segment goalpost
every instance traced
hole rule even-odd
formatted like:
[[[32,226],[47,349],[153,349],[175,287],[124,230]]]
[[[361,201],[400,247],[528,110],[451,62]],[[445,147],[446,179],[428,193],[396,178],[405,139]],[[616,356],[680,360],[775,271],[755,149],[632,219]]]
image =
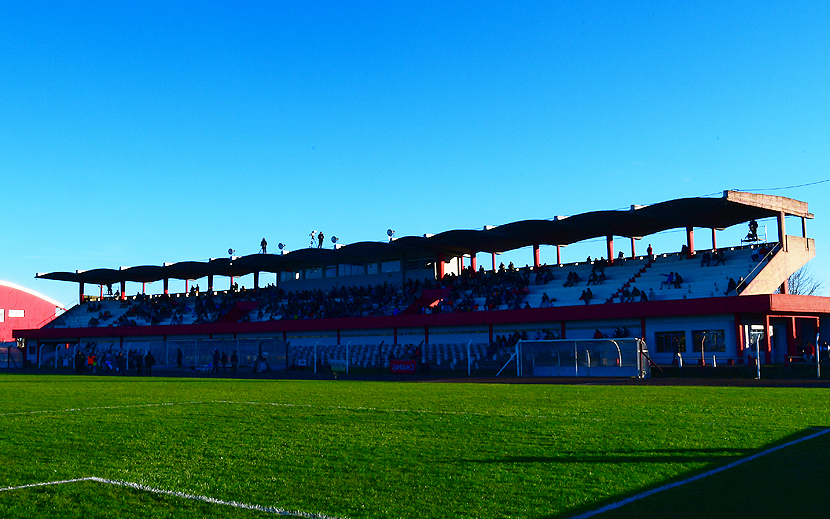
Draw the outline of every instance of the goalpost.
[[[647,346],[641,339],[631,338],[604,338],[602,339],[522,340],[515,345],[515,351],[499,373],[515,360],[517,376],[583,377],[630,377],[645,378],[650,376],[650,370]]]

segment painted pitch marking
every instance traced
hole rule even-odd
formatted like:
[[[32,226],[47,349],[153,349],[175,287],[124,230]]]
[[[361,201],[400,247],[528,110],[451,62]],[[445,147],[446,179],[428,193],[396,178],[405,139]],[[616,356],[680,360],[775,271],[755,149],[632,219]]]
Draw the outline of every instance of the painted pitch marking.
[[[344,519],[322,514],[288,510],[276,507],[271,507],[234,501],[227,501],[214,498],[175,491],[155,488],[142,484],[96,477],[87,477],[49,482],[43,482],[4,488],[0,488],[0,492],[18,490],[46,486],[66,484],[89,481],[106,484],[126,487],[146,492],[162,495],[166,495],[196,501],[233,507],[243,509],[252,510],[284,516],[302,517],[308,519]]]
[[[814,439],[825,434],[830,433],[830,427],[815,433],[766,450],[728,464],[723,466],[689,478],[646,491],[622,500],[602,507],[598,509],[571,517],[570,519],[585,519],[609,511],[620,508],[626,505],[666,490],[678,487],[700,480],[772,453],[808,440]]]

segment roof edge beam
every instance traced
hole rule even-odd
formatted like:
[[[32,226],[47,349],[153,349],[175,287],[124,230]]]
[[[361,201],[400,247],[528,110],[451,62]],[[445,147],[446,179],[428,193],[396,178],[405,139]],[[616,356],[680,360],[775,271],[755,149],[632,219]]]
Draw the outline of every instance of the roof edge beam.
[[[788,215],[798,216],[804,218],[813,219],[814,215],[808,212],[808,203],[780,196],[728,190],[724,191],[723,198],[728,201],[769,210],[776,212],[782,212]]]

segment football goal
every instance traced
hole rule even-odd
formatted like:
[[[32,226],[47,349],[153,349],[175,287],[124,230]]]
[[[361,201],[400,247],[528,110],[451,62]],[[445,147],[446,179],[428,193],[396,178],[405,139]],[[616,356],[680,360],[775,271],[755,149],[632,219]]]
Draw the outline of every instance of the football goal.
[[[650,376],[650,370],[648,352],[645,342],[635,338],[605,338],[600,339],[554,340],[523,340],[516,343],[515,351],[499,373],[500,374],[515,363],[517,376],[556,377],[630,377],[645,378]]]

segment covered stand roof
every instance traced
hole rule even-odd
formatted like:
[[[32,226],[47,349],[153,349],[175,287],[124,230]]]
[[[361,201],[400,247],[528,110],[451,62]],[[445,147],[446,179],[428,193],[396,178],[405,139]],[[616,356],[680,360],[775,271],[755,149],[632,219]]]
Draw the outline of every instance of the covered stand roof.
[[[454,257],[475,252],[503,252],[533,245],[566,245],[603,236],[643,237],[669,229],[692,227],[723,229],[737,224],[782,214],[812,219],[807,203],[783,197],[726,190],[720,198],[683,198],[625,210],[594,211],[552,220],[524,220],[482,230],[451,230],[429,237],[407,236],[388,242],[360,242],[344,246],[335,250],[318,248],[300,249],[283,255],[257,254],[240,257],[213,259],[207,262],[188,261],[158,266],[139,266],[116,269],[96,269],[84,271],[40,273],[35,278],[105,285],[124,281],[151,282],[166,279],[199,279],[209,275],[240,276],[256,272],[277,272],[337,264],[356,264],[405,258],[431,257],[439,253]]]

